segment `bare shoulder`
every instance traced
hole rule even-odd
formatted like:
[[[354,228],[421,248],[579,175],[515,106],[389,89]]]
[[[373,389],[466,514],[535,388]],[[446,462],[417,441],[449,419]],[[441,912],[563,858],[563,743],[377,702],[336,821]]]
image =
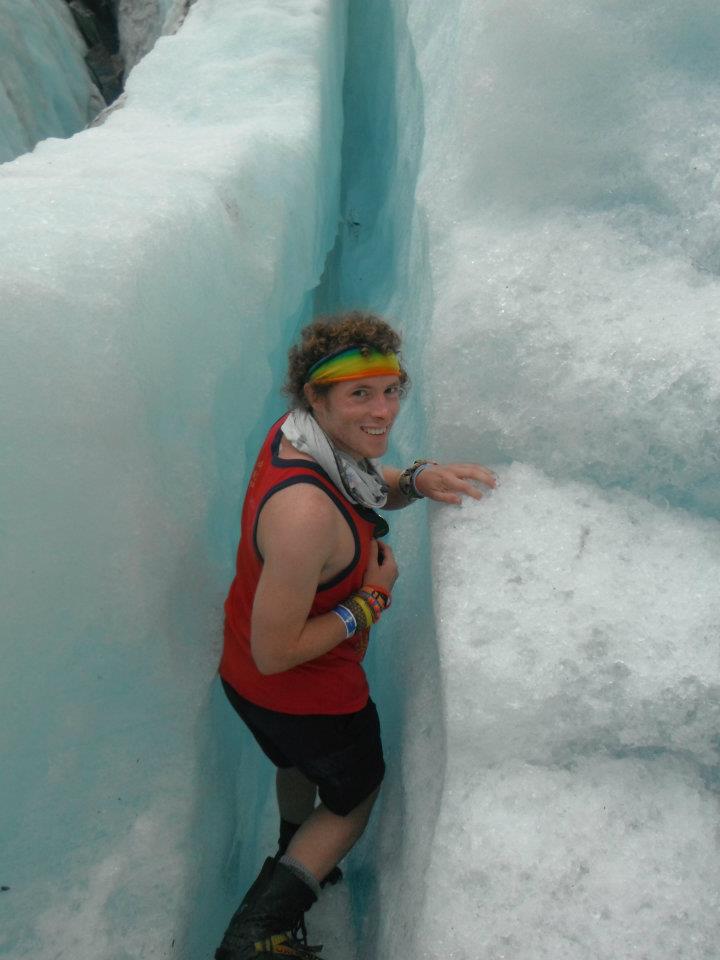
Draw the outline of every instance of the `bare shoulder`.
[[[310,522],[315,524],[334,521],[338,511],[328,494],[315,483],[297,482],[275,492],[266,503],[261,515],[267,523],[279,522],[292,525],[303,525]]]
[[[259,517],[257,531],[258,546],[263,556],[277,548],[290,553],[300,548],[306,555],[308,551],[325,556],[332,552],[335,546],[342,518],[330,497],[315,484],[300,482],[291,485],[274,493],[266,503]]]

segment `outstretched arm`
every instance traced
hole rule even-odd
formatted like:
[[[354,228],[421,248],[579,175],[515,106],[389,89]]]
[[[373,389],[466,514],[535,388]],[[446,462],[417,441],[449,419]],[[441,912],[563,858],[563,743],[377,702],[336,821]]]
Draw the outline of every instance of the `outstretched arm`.
[[[383,476],[388,487],[388,496],[387,501],[383,509],[392,510],[401,509],[409,505],[410,501],[401,493],[398,487],[398,479],[402,471],[394,467],[387,467],[383,466]]]
[[[492,489],[497,486],[497,479],[492,471],[478,464],[453,464],[428,465],[417,477],[415,484],[417,491],[429,499],[444,503],[461,504],[463,495],[469,496],[477,500],[482,499],[483,493],[476,484],[478,482]]]
[[[478,482],[491,489],[496,486],[497,480],[492,471],[478,464],[429,464],[418,474],[415,485],[417,490],[422,496],[439,502],[460,504],[463,494],[479,500],[484,495],[476,484]],[[384,509],[401,509],[413,501],[406,498],[399,489],[398,482],[402,470],[392,467],[384,467],[383,472],[385,480],[389,487],[388,500]]]

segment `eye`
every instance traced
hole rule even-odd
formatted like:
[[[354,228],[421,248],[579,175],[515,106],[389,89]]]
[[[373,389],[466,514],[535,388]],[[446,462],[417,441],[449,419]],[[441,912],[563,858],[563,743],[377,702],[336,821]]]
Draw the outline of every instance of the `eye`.
[[[398,383],[389,387],[385,391],[385,393],[390,396],[400,396],[402,388]]]
[[[352,396],[363,398],[368,396],[368,390],[365,388],[358,388],[352,392]]]

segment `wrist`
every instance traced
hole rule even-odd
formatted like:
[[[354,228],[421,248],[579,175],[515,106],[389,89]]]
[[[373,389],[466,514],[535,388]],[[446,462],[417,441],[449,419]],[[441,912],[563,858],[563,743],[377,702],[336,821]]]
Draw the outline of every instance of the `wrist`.
[[[428,466],[437,465],[437,461],[424,459],[414,461],[412,465],[401,472],[398,478],[398,488],[400,492],[410,503],[424,498],[424,494],[420,493],[417,488],[416,483],[418,477]]]
[[[366,592],[377,595],[377,598],[383,606],[383,610],[390,607],[392,598],[391,593],[391,588],[379,585],[368,583],[363,583],[361,590],[362,593]]]
[[[330,612],[339,617],[343,624],[345,629],[345,639],[349,639],[358,631],[358,624],[355,615],[346,603],[340,603],[333,608]]]
[[[345,639],[350,639],[356,632],[369,629],[373,625],[378,622],[384,610],[390,606],[391,600],[390,592],[383,587],[371,584],[364,584],[361,588],[333,608],[331,612],[338,616],[343,623],[346,633]]]

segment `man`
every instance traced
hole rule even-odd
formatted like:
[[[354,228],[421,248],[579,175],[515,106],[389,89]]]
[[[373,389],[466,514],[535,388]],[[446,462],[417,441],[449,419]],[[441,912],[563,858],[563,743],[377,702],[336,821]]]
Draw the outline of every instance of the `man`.
[[[228,698],[277,769],[277,796],[281,821],[278,853],[266,863],[232,919],[216,955],[217,960],[242,960],[283,956],[314,958],[304,939],[304,914],[316,900],[323,884],[341,877],[337,865],[363,833],[385,772],[379,724],[362,666],[371,626],[387,611],[398,570],[391,548],[379,540],[389,529],[375,509],[399,509],[424,496],[445,503],[460,503],[461,495],[482,496],[473,481],[495,486],[492,473],[479,465],[445,465],[419,461],[403,471],[379,467],[408,377],[399,360],[400,337],[386,322],[370,314],[355,312],[316,321],[302,331],[301,343],[290,351],[287,390],[294,409],[271,428],[258,457],[244,502],[236,574],[226,602],[225,640],[220,672]]]

